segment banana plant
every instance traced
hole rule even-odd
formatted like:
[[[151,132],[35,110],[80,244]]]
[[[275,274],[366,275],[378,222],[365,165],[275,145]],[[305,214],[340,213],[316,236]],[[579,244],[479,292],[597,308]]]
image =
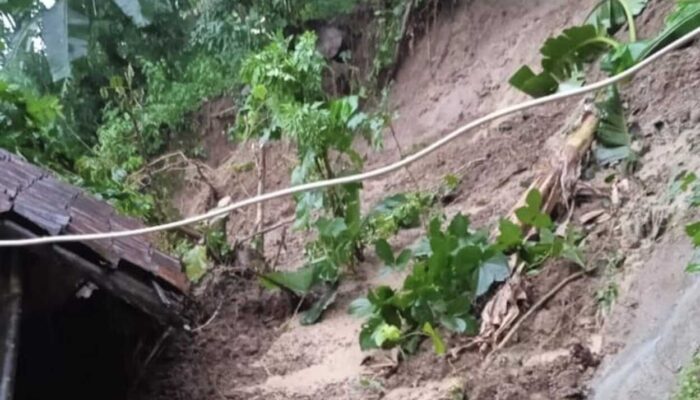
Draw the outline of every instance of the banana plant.
[[[96,38],[94,27],[105,23],[102,11],[109,7],[115,7],[128,17],[136,27],[143,28],[151,24],[154,18],[161,14],[173,11],[176,7],[167,0],[113,0],[109,2],[98,2],[83,0],[58,0],[48,9],[40,0],[15,0],[0,2],[0,13],[7,24],[3,29],[3,45],[9,49],[3,57],[3,65],[9,65],[21,53],[39,51],[35,43],[39,36],[43,44],[43,52],[49,65],[52,79],[58,81],[71,76],[71,63],[86,56]]]

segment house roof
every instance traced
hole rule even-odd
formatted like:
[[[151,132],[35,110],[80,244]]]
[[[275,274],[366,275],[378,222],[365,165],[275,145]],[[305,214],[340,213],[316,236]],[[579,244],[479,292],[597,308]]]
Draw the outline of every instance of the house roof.
[[[109,204],[90,195],[80,189],[60,181],[49,172],[31,164],[0,148],[0,219],[12,219],[38,235],[84,234],[135,229],[146,227],[143,223],[135,219],[122,216]],[[114,269],[131,270],[135,268],[183,293],[188,290],[188,281],[182,270],[178,260],[156,249],[153,236],[140,236],[94,241],[80,243],[93,253],[90,258],[98,258],[100,262]]]

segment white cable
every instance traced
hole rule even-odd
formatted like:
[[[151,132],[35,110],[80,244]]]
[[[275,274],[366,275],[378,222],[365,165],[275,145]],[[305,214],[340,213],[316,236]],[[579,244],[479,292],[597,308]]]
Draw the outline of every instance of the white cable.
[[[700,28],[697,28],[640,63],[629,69],[617,75],[592,84],[561,93],[554,94],[515,105],[491,113],[460,127],[444,137],[418,152],[397,162],[368,172],[300,185],[260,195],[237,202],[225,207],[209,211],[207,213],[160,225],[138,229],[112,232],[75,235],[69,235],[0,241],[0,247],[13,247],[55,243],[101,240],[148,234],[172,229],[201,222],[222,215],[227,214],[236,209],[266,201],[303,192],[372,179],[393,172],[427,156],[468,131],[504,116],[541,105],[593,92],[621,81],[635,74],[675,49],[689,41],[700,33]]]

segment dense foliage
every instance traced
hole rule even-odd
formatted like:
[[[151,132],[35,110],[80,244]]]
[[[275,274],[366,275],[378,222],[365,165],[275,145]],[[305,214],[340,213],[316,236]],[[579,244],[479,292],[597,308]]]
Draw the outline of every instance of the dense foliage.
[[[187,131],[187,116],[209,98],[223,94],[237,94],[247,81],[238,74],[244,59],[270,42],[279,31],[303,29],[307,21],[351,12],[360,2],[353,0],[315,1],[230,2],[221,0],[194,1],[146,0],[115,0],[99,2],[84,0],[60,0],[48,9],[39,0],[25,0],[0,3],[0,12],[8,23],[3,25],[1,41],[6,50],[0,56],[2,72],[0,77],[12,93],[4,98],[4,106],[8,108],[8,119],[16,119],[15,104],[30,103],[34,118],[39,111],[45,115],[38,130],[37,121],[31,120],[33,133],[16,140],[25,127],[15,124],[12,134],[3,135],[0,144],[39,164],[52,168],[68,179],[111,201],[123,212],[151,218],[159,216],[149,189],[138,186],[126,178],[174,143],[186,139],[181,134]],[[12,100],[20,91],[24,99]]]
[[[541,211],[542,199],[538,191],[531,191],[527,198],[527,204],[515,212],[522,226],[503,219],[499,227],[499,235],[492,241],[486,233],[471,230],[468,218],[460,214],[453,217],[446,229],[442,229],[442,220],[434,217],[427,229],[427,235],[410,248],[395,256],[385,242],[377,241],[377,254],[390,268],[404,268],[411,262],[411,269],[401,288],[397,290],[384,286],[370,290],[366,298],[357,299],[350,306],[350,313],[367,319],[360,334],[360,344],[363,349],[401,347],[406,353],[413,353],[422,340],[427,337],[432,339],[436,353],[444,352],[445,345],[438,330],[438,326],[456,333],[476,334],[478,317],[473,313],[477,298],[486,294],[495,282],[501,282],[510,276],[509,260],[517,265],[524,263],[527,269],[535,268],[551,257],[563,257],[582,267],[584,263],[578,236],[571,232],[564,236],[558,236],[553,231],[553,221]],[[531,227],[537,230],[536,240],[523,235],[523,227]]]

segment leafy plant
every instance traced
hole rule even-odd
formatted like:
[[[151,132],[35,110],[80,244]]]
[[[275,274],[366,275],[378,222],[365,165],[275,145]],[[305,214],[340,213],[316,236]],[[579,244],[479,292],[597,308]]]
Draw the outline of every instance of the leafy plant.
[[[677,391],[673,397],[674,400],[694,400],[700,398],[700,356],[696,353],[695,355],[689,364],[682,369],[679,375]]]
[[[182,260],[185,267],[185,272],[189,280],[195,283],[199,282],[205,275],[209,267],[209,261],[206,246],[200,245],[196,245],[185,252],[182,257]]]
[[[683,171],[675,180],[671,186],[671,192],[670,194],[672,198],[676,196],[680,193],[687,192],[691,189],[691,194],[688,200],[689,205],[692,207],[700,206],[700,182],[697,181],[697,175],[693,172]],[[691,259],[686,267],[687,272],[695,273],[700,272],[700,221],[690,223],[685,226],[685,231],[695,249]]]
[[[401,270],[405,268],[413,255],[411,249],[405,249],[399,254],[395,256],[390,244],[384,239],[378,239],[375,243],[375,250],[377,255],[384,263],[389,268]]]
[[[587,19],[584,25],[568,28],[561,35],[547,39],[540,51],[542,55],[542,72],[536,73],[528,66],[523,66],[511,77],[510,82],[514,87],[534,97],[540,97],[580,85],[585,81],[584,67],[600,57],[602,69],[612,75],[618,74],[632,67],[674,40],[700,26],[700,3],[694,0],[678,0],[676,8],[668,18],[665,29],[652,40],[638,41],[634,17],[644,10],[647,0],[608,0],[598,4]],[[622,161],[635,162],[635,157],[630,146],[631,139],[617,87],[612,87],[597,105],[602,120],[598,131],[599,146],[596,150],[596,157],[599,163],[605,166]],[[629,30],[629,43],[618,42],[612,36],[625,22]]]
[[[460,214],[456,215],[444,230],[440,219],[436,218],[431,221],[427,230],[428,251],[404,251],[397,258],[385,242],[378,242],[377,249],[378,256],[386,263],[395,265],[411,254],[412,269],[399,290],[384,286],[370,290],[366,298],[357,299],[350,306],[349,313],[365,319],[360,336],[360,344],[363,349],[395,347],[399,346],[405,351],[411,353],[415,351],[420,341],[428,337],[432,340],[437,353],[444,353],[444,344],[435,327],[439,326],[456,333],[476,333],[477,324],[473,309],[476,299],[487,292],[494,283],[503,281],[511,274],[507,257],[513,255],[533,268],[551,257],[564,257],[582,266],[583,260],[575,236],[560,237],[552,233],[553,224],[550,218],[540,211],[542,203],[541,195],[535,190],[527,196],[527,205],[517,210],[517,217],[524,226],[531,226],[538,229],[540,239],[533,241],[524,237],[521,227],[509,221],[501,220],[499,236],[491,242],[484,233],[471,230],[468,218]]]
[[[421,223],[421,216],[425,215],[435,201],[435,196],[431,193],[415,192],[413,193],[402,193],[390,196],[377,203],[368,213],[363,222],[363,236],[365,243],[371,243],[376,240],[387,239],[395,234],[402,229],[417,228]]]
[[[600,122],[596,134],[598,145],[594,154],[599,165],[606,166],[612,165],[625,160],[628,164],[634,162],[636,158],[634,153],[631,148],[632,135],[629,130],[618,90],[616,86],[611,86],[608,90],[603,101],[596,104],[600,118]]]
[[[322,89],[321,82],[325,62],[316,49],[316,37],[311,31],[294,38],[284,38],[278,35],[261,51],[250,56],[243,64],[240,77],[251,89],[239,117],[236,131],[241,138],[258,137],[262,142],[284,138],[290,139],[296,144],[299,163],[292,173],[292,184],[301,184],[320,179],[329,179],[359,171],[363,165],[362,159],[351,147],[356,136],[364,136],[372,145],[379,146],[385,117],[381,115],[372,116],[360,111],[360,98],[352,95],[332,100]],[[362,243],[361,239],[362,225],[359,193],[361,186],[356,183],[314,192],[307,192],[296,197],[296,228],[316,228],[318,238],[306,246],[307,266],[315,275],[313,282],[335,286],[345,266],[353,266],[361,253]],[[284,283],[284,278],[275,280]]]
[[[561,35],[547,39],[540,51],[543,56],[541,63],[543,71],[537,75],[529,66],[522,66],[510,79],[511,85],[534,97],[540,97],[575,86],[580,86],[584,81],[584,66],[608,51],[604,65],[606,70],[615,73],[630,67],[639,60],[630,53],[639,53],[639,45],[624,45],[610,36],[621,26],[620,15],[623,15],[630,29],[630,42],[636,42],[636,30],[634,19],[644,8],[646,0],[611,0],[601,2],[592,13],[584,25],[568,28]]]

